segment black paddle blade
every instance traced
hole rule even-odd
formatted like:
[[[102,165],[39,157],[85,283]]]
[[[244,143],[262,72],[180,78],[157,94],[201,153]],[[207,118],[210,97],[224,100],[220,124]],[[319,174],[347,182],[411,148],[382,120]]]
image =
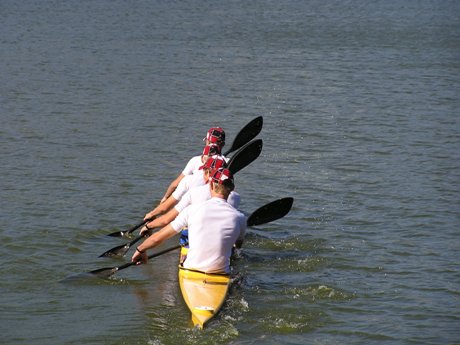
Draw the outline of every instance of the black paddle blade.
[[[144,225],[148,222],[152,220],[154,218],[150,218],[152,219],[144,220],[140,223],[134,226],[127,230],[123,231],[117,231],[109,234],[106,236],[117,237],[129,237],[130,234],[137,229]]]
[[[263,206],[258,209],[249,216],[247,220],[247,226],[253,226],[263,224],[276,220],[283,217],[289,213],[293,204],[294,198],[290,197],[279,199]]]
[[[130,244],[128,243],[113,248],[105,252],[98,257],[121,257],[125,256],[128,251],[130,247]]]
[[[120,238],[129,238],[129,231],[127,230],[123,231],[119,231],[108,234],[106,235],[108,236]]]
[[[150,232],[146,234],[138,236],[130,242],[127,243],[113,248],[100,255],[99,257],[122,257],[128,252],[129,248],[143,238],[146,237],[150,236]]]
[[[108,268],[103,268],[94,270],[87,273],[101,278],[108,278],[118,271],[118,267],[106,267]]]
[[[259,116],[251,121],[244,127],[240,131],[235,138],[230,149],[223,156],[229,155],[228,154],[237,150],[253,139],[261,132],[263,124],[263,117]]]
[[[234,174],[242,169],[258,158],[262,150],[263,144],[262,139],[257,139],[248,144],[238,151],[229,161],[227,166],[230,171]]]

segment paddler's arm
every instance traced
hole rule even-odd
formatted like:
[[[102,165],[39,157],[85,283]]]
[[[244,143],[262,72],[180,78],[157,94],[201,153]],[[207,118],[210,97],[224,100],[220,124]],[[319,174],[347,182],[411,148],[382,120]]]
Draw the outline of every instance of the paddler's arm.
[[[148,257],[147,250],[155,247],[159,245],[168,239],[178,234],[172,227],[170,224],[160,230],[149,237],[141,244],[137,247],[135,252],[132,257],[132,262],[137,262],[137,264],[146,263],[148,262]]]
[[[176,179],[172,181],[160,202],[160,203],[164,203],[171,195],[177,187],[180,182],[185,176],[182,172]]]
[[[235,243],[235,248],[240,249],[242,247],[244,240],[242,239],[240,240],[239,238]]]
[[[244,216],[240,218],[240,229],[239,236],[236,241],[235,243],[235,247],[238,248],[238,249],[242,247],[244,241],[245,233],[246,235],[247,224],[245,219]]]
[[[156,217],[156,216],[167,212],[175,206],[178,202],[175,198],[171,195],[165,202],[161,203],[156,208],[149,212],[144,216],[144,220],[146,220],[150,218]],[[149,227],[154,227],[156,226],[151,226],[148,224]]]
[[[150,222],[146,224],[147,226],[148,227],[143,227],[140,232],[140,235],[144,235],[146,231],[149,231],[149,229],[157,228],[161,228],[167,225],[175,219],[179,213],[175,208],[172,208],[166,213]]]

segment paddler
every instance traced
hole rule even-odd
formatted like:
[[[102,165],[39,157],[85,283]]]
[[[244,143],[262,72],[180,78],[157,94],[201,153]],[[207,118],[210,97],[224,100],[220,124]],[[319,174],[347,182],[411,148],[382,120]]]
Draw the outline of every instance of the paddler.
[[[157,228],[166,226],[176,218],[180,212],[190,205],[203,202],[209,200],[211,197],[211,192],[208,183],[211,180],[210,175],[220,168],[226,167],[226,161],[220,156],[216,155],[208,159],[205,164],[201,167],[204,172],[204,179],[205,183],[202,185],[194,187],[187,191],[176,205],[166,213],[155,219],[147,223],[140,232],[141,235],[153,228]],[[237,209],[239,206],[241,200],[240,195],[232,189],[227,200],[230,205]],[[152,216],[147,214],[146,219]],[[186,233],[182,235],[186,236]]]
[[[201,165],[196,168],[196,172],[194,174],[190,174],[183,177],[177,187],[174,191],[168,198],[165,202],[160,203],[157,207],[150,211],[144,216],[144,220],[154,217],[167,212],[179,202],[184,194],[189,190],[194,187],[199,186],[205,184],[210,175],[205,176],[204,163],[211,157],[220,155],[221,150],[219,146],[215,144],[207,144],[203,150],[202,155],[196,157],[200,158]]]
[[[172,222],[146,239],[136,250],[132,257],[132,262],[146,263],[148,259],[147,250],[155,247],[177,234],[186,226],[189,231],[189,248],[187,257],[183,263],[184,268],[193,269],[208,273],[230,273],[230,259],[233,247],[241,247],[246,230],[246,220],[244,215],[226,201],[234,187],[233,176],[229,170],[220,168],[215,170],[208,185],[212,198],[202,203],[193,204],[184,209]]]
[[[199,167],[203,164],[202,159],[200,154],[191,158],[184,169],[177,178],[172,181],[160,202],[163,203],[168,200],[168,199],[178,186],[180,182],[185,176],[193,174],[197,172]],[[220,150],[224,147],[225,143],[225,134],[224,130],[220,127],[213,127],[208,130],[206,135],[203,139],[206,146],[213,144],[219,146]]]

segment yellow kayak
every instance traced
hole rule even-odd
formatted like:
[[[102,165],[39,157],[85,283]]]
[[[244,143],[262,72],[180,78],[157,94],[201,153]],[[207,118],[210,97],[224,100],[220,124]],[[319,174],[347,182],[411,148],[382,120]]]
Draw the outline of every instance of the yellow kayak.
[[[183,268],[181,265],[187,255],[188,233],[183,229],[180,241],[181,250],[178,275],[181,292],[186,303],[191,312],[193,324],[201,330],[208,321],[218,313],[226,298],[231,282],[230,276],[225,274],[208,274],[199,271]],[[276,200],[259,208],[247,218],[247,226],[253,226],[267,223],[285,216],[291,209],[294,199],[290,197]]]
[[[205,323],[217,314],[224,302],[228,292],[231,280],[229,275],[223,274],[218,274],[206,273],[194,270],[187,269],[180,266],[178,275],[180,288],[183,298],[191,312],[193,325],[201,329],[204,327]],[[187,248],[182,247],[181,252],[181,256],[186,253]]]

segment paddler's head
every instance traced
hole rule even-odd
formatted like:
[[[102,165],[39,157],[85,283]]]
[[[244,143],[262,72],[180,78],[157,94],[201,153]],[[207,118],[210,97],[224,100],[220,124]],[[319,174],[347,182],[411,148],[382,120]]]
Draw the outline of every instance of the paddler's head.
[[[205,146],[202,153],[201,160],[203,164],[206,163],[207,159],[212,156],[221,154],[221,148],[216,144],[210,144]]]
[[[206,145],[212,144],[216,144],[217,145],[221,148],[223,148],[225,144],[225,134],[224,130],[220,127],[213,127],[208,130],[208,131],[205,138],[202,140],[205,141]]]
[[[222,156],[218,155],[213,155],[215,156],[208,157],[207,161],[199,168],[204,170],[203,171],[203,175],[205,182],[206,180],[207,183],[210,178],[211,173],[215,170],[226,167],[226,162]]]
[[[225,168],[220,168],[215,170],[211,174],[211,184],[210,182],[211,193],[214,193],[216,195],[220,195],[227,199],[229,194],[234,188],[234,179],[232,174],[229,169]]]

